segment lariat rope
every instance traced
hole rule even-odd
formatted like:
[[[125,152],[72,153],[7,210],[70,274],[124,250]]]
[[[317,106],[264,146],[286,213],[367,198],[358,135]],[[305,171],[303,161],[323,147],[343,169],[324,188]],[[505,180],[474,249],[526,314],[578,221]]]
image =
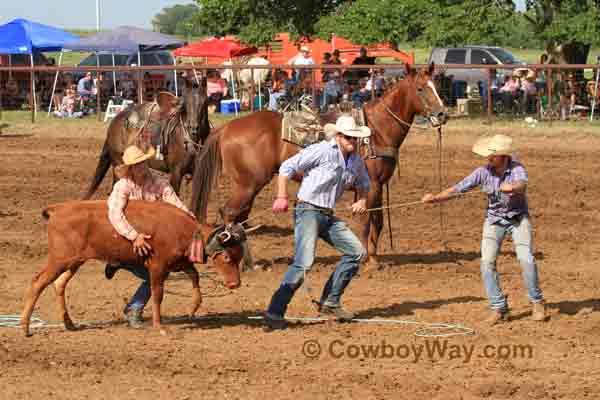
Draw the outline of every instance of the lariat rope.
[[[419,201],[414,201],[405,203],[391,204],[391,205],[373,208],[366,209],[366,212],[370,212],[391,209],[397,209],[409,207],[418,205],[427,204],[421,200],[417,200]],[[486,193],[481,191],[471,191],[471,192],[451,194],[445,201],[463,198],[471,195]],[[262,216],[268,213],[272,213],[272,209],[267,209],[239,223],[243,224]],[[325,210],[322,208],[310,208],[306,207],[298,208],[294,207],[289,210],[321,211]],[[331,209],[339,212],[345,212],[352,211],[352,207],[342,207],[344,208]]]

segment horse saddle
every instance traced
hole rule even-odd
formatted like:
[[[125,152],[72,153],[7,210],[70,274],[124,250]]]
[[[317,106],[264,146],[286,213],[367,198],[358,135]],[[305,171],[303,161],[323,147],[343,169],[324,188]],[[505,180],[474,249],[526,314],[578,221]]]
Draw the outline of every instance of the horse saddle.
[[[322,114],[318,114],[306,111],[292,111],[283,113],[281,136],[283,140],[293,143],[302,147],[306,147],[317,142],[324,140],[332,139],[325,134],[323,127],[326,123],[335,123],[338,118],[343,115],[349,115],[353,117],[357,124],[361,126],[366,125],[366,119],[362,108],[354,108],[350,107],[345,109],[337,108]]]
[[[312,144],[325,139],[325,135],[318,115],[314,113],[305,111],[291,111],[289,112],[284,112],[282,122],[281,135],[282,139],[302,147],[306,147]]]
[[[166,92],[160,92],[154,102],[131,108],[125,119],[125,127],[128,129],[134,129],[139,131],[138,135],[136,139],[136,144],[145,149],[151,145],[157,149],[157,159],[162,159],[166,151],[168,145],[170,132],[173,130],[169,128],[173,115],[180,111],[183,104],[177,97],[170,93]]]

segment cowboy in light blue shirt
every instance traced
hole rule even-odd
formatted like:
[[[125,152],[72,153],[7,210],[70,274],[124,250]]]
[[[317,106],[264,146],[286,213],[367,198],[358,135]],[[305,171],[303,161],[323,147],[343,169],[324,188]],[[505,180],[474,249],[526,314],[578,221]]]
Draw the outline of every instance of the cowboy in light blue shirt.
[[[283,163],[279,170],[277,197],[273,205],[273,212],[285,212],[288,208],[287,183],[296,174],[303,173],[303,178],[297,197],[297,204],[294,212],[295,222],[295,252],[293,261],[285,275],[281,284],[274,294],[265,316],[265,323],[268,329],[283,329],[287,326],[284,317],[287,307],[295,292],[302,284],[306,273],[312,266],[315,255],[316,242],[319,237],[343,253],[341,260],[324,287],[319,304],[321,314],[329,315],[340,321],[349,321],[355,316],[341,307],[340,300],[345,289],[358,270],[359,263],[366,257],[366,251],[359,240],[343,221],[335,217],[333,213],[336,202],[346,189],[355,188],[358,193],[358,201],[352,204],[352,212],[357,213],[365,213],[367,195],[370,187],[369,178],[364,162],[358,153],[358,139],[368,137],[371,131],[366,127],[358,127],[352,117],[342,115],[335,124],[327,124],[325,128],[326,132],[336,135],[330,140],[311,145]]]
[[[508,318],[508,306],[506,297],[501,290],[499,277],[496,268],[496,259],[505,236],[511,233],[517,257],[523,271],[522,275],[530,301],[533,305],[532,318],[536,321],[546,320],[543,294],[538,281],[538,270],[532,248],[532,226],[529,218],[528,205],[526,193],[528,181],[528,176],[525,167],[511,157],[512,149],[512,138],[504,135],[496,135],[480,139],[473,147],[473,152],[488,159],[487,165],[478,168],[457,184],[438,194],[427,194],[422,198],[423,202],[438,202],[446,200],[457,193],[463,193],[478,187],[488,194],[488,204],[483,229],[483,236],[481,246],[481,273],[492,312],[487,322],[492,325]]]

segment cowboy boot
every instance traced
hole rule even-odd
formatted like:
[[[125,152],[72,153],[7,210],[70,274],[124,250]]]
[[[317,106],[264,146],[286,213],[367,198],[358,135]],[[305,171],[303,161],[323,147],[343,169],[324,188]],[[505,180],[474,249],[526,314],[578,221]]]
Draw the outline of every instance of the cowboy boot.
[[[490,326],[493,326],[502,322],[505,322],[509,320],[509,313],[508,309],[503,309],[505,310],[492,310],[492,311],[488,318],[485,319],[485,323]]]
[[[532,308],[532,319],[535,321],[546,321],[545,305],[543,301],[537,303],[533,303]]]
[[[339,322],[350,322],[355,318],[355,314],[351,312],[345,310],[340,306],[334,306],[336,307],[320,304],[318,308],[321,315],[325,316],[332,317]]]
[[[125,318],[127,322],[129,327],[133,329],[142,329],[144,328],[143,324],[142,311],[141,309],[128,309],[125,313]]]

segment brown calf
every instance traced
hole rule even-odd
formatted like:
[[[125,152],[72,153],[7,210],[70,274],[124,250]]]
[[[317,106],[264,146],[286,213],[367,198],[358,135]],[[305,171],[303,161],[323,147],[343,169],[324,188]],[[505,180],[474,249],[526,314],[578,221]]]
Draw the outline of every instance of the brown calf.
[[[153,250],[151,256],[143,259],[134,253],[131,242],[115,232],[108,218],[108,208],[105,201],[75,201],[52,205],[43,211],[43,216],[49,219],[48,228],[48,262],[34,277],[25,295],[21,324],[24,334],[29,336],[30,317],[41,293],[50,283],[54,282],[59,312],[67,329],[75,329],[67,311],[64,294],[67,283],[87,260],[94,259],[115,263],[142,264],[149,270],[153,305],[153,328],[161,328],[160,308],[163,297],[164,282],[170,271],[184,271],[190,278],[193,285],[193,298],[190,316],[194,315],[201,303],[198,273],[188,258],[188,249],[196,231],[201,232],[205,246],[205,259],[212,258],[214,267],[220,272],[226,286],[232,289],[240,286],[239,262],[243,256],[241,246],[246,237],[240,225],[229,225],[214,229],[207,225],[200,224],[186,213],[169,204],[158,202],[129,201],[126,211],[127,219],[137,230],[152,236],[149,240]]]

